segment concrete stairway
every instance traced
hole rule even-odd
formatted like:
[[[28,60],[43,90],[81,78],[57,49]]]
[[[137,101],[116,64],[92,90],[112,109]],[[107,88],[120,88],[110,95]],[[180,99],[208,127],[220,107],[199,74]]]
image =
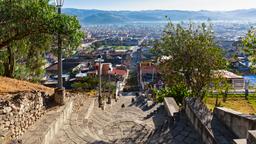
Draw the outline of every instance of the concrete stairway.
[[[87,127],[88,127],[88,117],[90,114],[94,105],[94,101],[96,101],[92,98],[86,100],[82,107],[79,111],[75,111],[71,114],[71,118],[66,122],[64,127],[61,129],[58,135],[55,139],[54,143],[65,144],[74,143],[78,144],[89,143],[93,143],[96,139],[90,135]]]
[[[164,122],[153,131],[149,137],[146,143],[149,144],[160,144],[164,143],[173,144],[201,144],[200,137],[197,132],[193,129],[193,127],[189,121],[184,113],[185,112],[180,112],[177,114],[172,118],[171,118],[164,120]]]
[[[84,102],[82,107],[78,110],[73,112],[70,119],[66,122],[64,127],[60,130],[59,134],[53,143],[60,144],[87,144],[85,143],[102,144],[112,143],[117,144],[138,144],[147,143],[151,144],[175,142],[178,144],[186,143],[182,140],[190,140],[194,141],[200,139],[196,134],[188,123],[187,117],[175,118],[180,120],[176,122],[171,121],[164,109],[163,105],[154,104],[150,107],[148,107],[143,99],[136,101],[136,104],[132,103],[132,99],[136,98],[133,96],[125,96],[119,98],[118,102],[113,102],[112,105],[106,105],[105,111],[97,107],[98,105],[97,100],[92,98],[88,99]],[[121,107],[124,103],[125,107]],[[201,144],[198,140],[198,144]]]
[[[132,97],[122,97],[117,103],[113,103],[112,106],[108,105],[104,111],[96,107],[94,109],[92,113],[89,118],[91,123],[90,123],[88,128],[91,134],[105,142],[116,143],[124,143],[124,141],[130,141],[128,140],[135,142],[135,140],[139,141],[141,142],[145,135],[148,135],[150,131],[151,127],[143,125],[142,126],[143,121],[142,121],[146,114],[140,109],[136,107],[130,107],[128,106],[124,108],[121,108],[122,104],[128,105],[130,102]]]

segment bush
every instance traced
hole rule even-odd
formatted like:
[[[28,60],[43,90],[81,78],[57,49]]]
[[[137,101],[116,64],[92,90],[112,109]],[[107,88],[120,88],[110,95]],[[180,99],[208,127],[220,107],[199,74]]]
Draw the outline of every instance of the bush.
[[[154,93],[156,97],[156,101],[161,103],[162,102],[163,102],[165,97],[173,97],[178,104],[181,104],[183,100],[183,98],[190,96],[190,93],[188,89],[185,85],[181,84],[176,85],[171,87],[166,87],[159,90],[155,89],[153,89],[153,93]]]
[[[84,77],[83,80],[82,80],[78,82],[73,83],[71,86],[71,87],[76,89],[88,91],[92,90],[96,88],[98,84],[98,78],[94,77]]]

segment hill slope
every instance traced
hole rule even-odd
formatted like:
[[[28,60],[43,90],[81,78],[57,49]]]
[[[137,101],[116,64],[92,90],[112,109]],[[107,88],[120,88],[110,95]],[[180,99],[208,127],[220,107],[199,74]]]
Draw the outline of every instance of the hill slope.
[[[54,90],[51,88],[46,87],[42,85],[32,83],[25,81],[18,80],[0,76],[0,95],[2,95],[10,93],[26,92],[33,91],[41,91],[45,92],[49,94],[53,94]]]
[[[96,10],[92,10],[72,9],[68,8],[63,10],[64,13],[77,16],[82,24],[103,24],[124,23],[145,22],[145,21],[149,22],[166,21],[166,17],[170,18],[170,19],[175,21],[194,20],[209,20],[207,19],[216,20],[226,20],[224,21],[231,20],[245,20],[249,21],[256,20],[256,9],[239,10],[229,11],[192,11],[170,10],[157,10],[135,11],[108,11]]]

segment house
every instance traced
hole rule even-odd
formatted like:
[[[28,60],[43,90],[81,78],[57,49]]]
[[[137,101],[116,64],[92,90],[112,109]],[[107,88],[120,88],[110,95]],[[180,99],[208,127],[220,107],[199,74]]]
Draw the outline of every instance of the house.
[[[138,72],[139,81],[142,87],[143,90],[145,86],[145,85],[151,83],[152,81],[153,83],[155,79],[156,80],[159,75],[159,70],[156,66],[152,61],[145,61],[141,62],[138,66],[139,74]]]
[[[69,58],[71,59],[66,59],[62,60],[63,68],[63,73],[68,73],[72,71],[83,62],[79,59],[73,58]],[[57,75],[58,73],[58,63],[55,63],[46,68],[46,73],[50,75]]]
[[[237,89],[244,89],[245,87],[245,79],[243,77],[229,71],[225,70],[216,70],[218,71],[214,71],[214,75],[217,77],[221,77],[227,79],[230,84],[232,84],[232,88]]]
[[[120,76],[124,78],[128,76],[128,71],[126,70],[116,68],[113,68],[112,72],[111,70],[111,74],[116,76]]]
[[[101,69],[102,73],[101,71],[102,75],[107,75],[111,72],[113,68],[111,63],[101,63]],[[99,63],[96,63],[95,66],[94,66],[97,71],[99,71]]]

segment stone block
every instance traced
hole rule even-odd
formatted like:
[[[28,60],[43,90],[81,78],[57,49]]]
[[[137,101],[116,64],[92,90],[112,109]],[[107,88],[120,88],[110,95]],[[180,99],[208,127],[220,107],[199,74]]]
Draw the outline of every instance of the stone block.
[[[12,108],[10,107],[4,107],[3,112],[5,114],[7,114],[11,112],[12,110]]]
[[[3,144],[4,144],[11,140],[11,132],[9,130],[5,129],[6,130],[1,130],[0,133],[0,143]]]

